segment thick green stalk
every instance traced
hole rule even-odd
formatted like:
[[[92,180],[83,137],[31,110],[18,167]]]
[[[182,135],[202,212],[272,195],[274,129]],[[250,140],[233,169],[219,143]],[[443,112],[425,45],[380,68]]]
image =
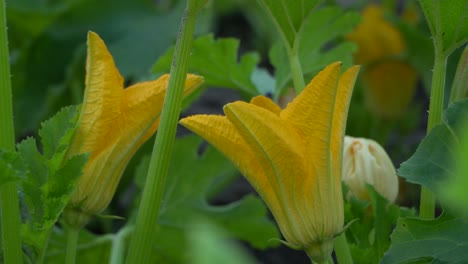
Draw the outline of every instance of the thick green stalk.
[[[432,79],[430,104],[427,130],[427,134],[429,134],[433,127],[442,122],[443,114],[444,89],[445,85],[446,59],[447,57],[443,51],[436,47],[434,67]],[[420,217],[426,219],[430,219],[434,218],[435,208],[435,196],[431,191],[424,187],[423,186],[421,190],[420,205]]]
[[[305,84],[304,80],[303,73],[298,55],[298,52],[296,47],[294,47],[290,50],[288,47],[288,56],[290,64],[291,71],[291,75],[293,80],[294,87],[296,92],[296,94],[298,94],[305,88]]]
[[[342,233],[342,234],[335,238],[334,245],[335,254],[337,258],[339,264],[353,264],[352,256],[351,255],[346,238],[345,233]]]
[[[0,148],[10,151],[15,151],[15,142],[13,118],[12,97],[10,74],[9,57],[7,36],[5,4],[4,0],[0,0],[0,66]],[[19,202],[16,182],[5,183],[1,188],[0,201],[1,211],[2,233],[4,263],[8,264],[11,263],[13,264],[22,263],[22,255],[20,235],[20,223]]]
[[[66,259],[66,264],[74,264],[76,261],[76,255],[78,240],[79,233],[80,229],[72,227],[67,228],[67,240]]]
[[[153,149],[152,155],[140,206],[137,217],[135,229],[130,245],[127,263],[131,264],[136,263],[150,263],[150,257],[154,249],[158,226],[158,219],[160,206],[165,187],[166,178],[170,162],[181,105],[189,58],[192,44],[197,12],[205,1],[188,0],[186,9],[183,16],[175,49],[168,87],[161,115],[161,120]]]

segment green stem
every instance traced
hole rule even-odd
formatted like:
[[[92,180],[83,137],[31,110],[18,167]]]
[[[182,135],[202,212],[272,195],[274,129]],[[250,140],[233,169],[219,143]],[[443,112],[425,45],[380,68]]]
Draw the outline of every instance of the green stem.
[[[447,57],[443,51],[436,48],[435,55],[434,69],[433,71],[430,103],[429,110],[428,124],[427,129],[427,134],[429,134],[433,127],[442,122],[443,114],[444,89],[445,85],[446,59]],[[423,186],[421,190],[420,203],[420,217],[426,219],[430,219],[434,218],[435,208],[435,196],[431,191],[424,187]]]
[[[127,263],[150,263],[150,257],[153,252],[158,228],[157,224],[161,202],[164,191],[166,178],[170,162],[181,105],[189,58],[192,44],[197,12],[205,1],[188,0],[186,9],[182,19],[176,44],[168,87],[161,115],[161,120],[154,146],[140,206],[137,217],[134,234],[130,243],[129,252],[127,259]]]
[[[109,263],[116,264],[120,264],[124,262],[125,245],[125,241],[128,236],[133,230],[133,228],[129,226],[126,226],[120,230],[112,241],[112,245],[110,259]]]
[[[13,118],[12,96],[10,74],[9,56],[7,34],[6,21],[5,0],[0,0],[0,82],[0,148],[9,151],[15,151],[15,142]],[[3,185],[0,190],[0,202],[2,230],[3,251],[4,263],[8,264],[11,263],[15,264],[22,263],[22,254],[20,234],[20,223],[19,200],[16,182],[10,182]]]
[[[298,94],[304,89],[305,85],[302,68],[301,67],[299,58],[297,48],[294,47],[290,50],[288,47],[288,56],[290,64],[291,72],[292,77],[296,94]]]
[[[42,244],[42,248],[39,253],[37,259],[37,264],[43,264],[45,259],[45,257],[47,250],[51,234],[53,232],[53,228],[48,231],[47,237],[43,245]]]
[[[352,264],[353,260],[347,242],[345,233],[343,233],[337,237],[336,238],[334,242],[335,255],[336,255],[339,264]]]
[[[79,232],[80,230],[76,228],[70,227],[67,231],[67,240],[66,259],[66,264],[74,264],[76,260],[76,255],[78,240]]]

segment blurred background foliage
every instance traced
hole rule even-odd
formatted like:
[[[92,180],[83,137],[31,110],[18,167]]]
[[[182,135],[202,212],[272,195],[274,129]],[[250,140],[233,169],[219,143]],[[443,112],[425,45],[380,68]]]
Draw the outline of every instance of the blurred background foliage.
[[[42,121],[50,117],[64,106],[81,103],[84,87],[87,30],[95,31],[104,39],[128,85],[169,71],[174,43],[185,3],[181,0],[7,0],[7,11],[16,133],[18,140],[34,134]],[[417,1],[335,1],[329,0],[320,8],[313,11],[313,19],[306,20],[300,43],[300,60],[307,81],[324,66],[335,60],[342,60],[346,67],[356,62],[363,65],[350,108],[347,135],[373,138],[385,147],[396,165],[410,157],[425,134],[433,54],[432,40]],[[269,95],[284,106],[294,96],[288,62],[275,27],[255,0],[212,0],[204,9],[198,20],[195,42],[189,71],[206,76],[206,87],[186,101],[187,113],[220,112],[223,104],[238,99],[247,99],[260,94]],[[184,197],[176,206],[169,203],[162,221],[168,226],[160,232],[167,242],[159,249],[167,254],[157,255],[168,261],[183,263],[187,255],[168,250],[175,245],[211,245],[217,244],[222,249],[230,245],[216,243],[219,233],[240,239],[259,249],[277,246],[279,243],[268,242],[268,238],[278,237],[278,232],[263,206],[257,198],[244,195],[253,191],[224,157],[194,137],[177,141],[176,158],[197,165],[203,159],[213,159],[192,172],[189,182],[194,185],[181,185],[182,167],[173,166],[170,172],[175,175],[169,188],[181,188],[177,197]],[[126,230],[123,221],[99,217],[89,226],[93,233],[82,234],[79,258],[108,260],[113,257],[106,253],[119,242],[129,239]],[[106,213],[133,219],[141,177],[135,184],[134,175],[141,175],[152,144],[150,139],[129,164],[113,202]],[[384,47],[391,42],[380,35],[382,29],[363,28],[364,34],[370,38],[360,41],[359,30],[366,22],[366,15],[362,12],[372,3],[379,3],[380,17],[371,19],[371,27],[381,24],[390,30],[401,46],[398,50]],[[278,250],[265,253],[254,251],[257,256],[267,263],[306,263],[306,256],[282,247]],[[419,197],[417,188],[401,183],[398,203],[408,206],[415,206]],[[63,234],[56,229],[52,236],[50,261],[60,263]],[[199,241],[192,231],[185,233],[186,226],[181,219],[192,219],[206,230],[206,241]],[[449,57],[446,83],[450,87],[462,49],[458,49]],[[360,54],[368,52],[373,49],[381,49],[379,55],[368,59],[359,58]],[[367,210],[368,204],[360,206],[356,203],[348,205],[354,217],[356,209]],[[232,221],[254,213],[259,215],[241,224]],[[194,263],[204,263],[199,250],[192,252]],[[380,109],[382,99],[396,101],[397,105],[386,105],[387,109]],[[212,254],[215,260],[217,251],[213,250],[205,254]],[[397,91],[394,87],[404,87],[405,91]],[[191,191],[197,196],[183,196]],[[399,213],[394,211],[392,215],[396,220]],[[450,89],[446,89],[446,100],[450,94]],[[176,194],[168,192],[167,199]],[[373,47],[363,47],[361,43],[365,43]],[[221,226],[223,232],[215,231]],[[410,80],[400,80],[406,76]]]

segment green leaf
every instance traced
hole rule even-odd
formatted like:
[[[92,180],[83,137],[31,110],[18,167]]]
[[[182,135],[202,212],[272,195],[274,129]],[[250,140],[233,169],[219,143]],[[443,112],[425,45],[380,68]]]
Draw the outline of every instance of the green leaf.
[[[457,264],[468,263],[468,220],[465,218],[455,218],[446,214],[434,220],[425,220],[413,218],[408,218],[400,219],[396,228],[391,237],[392,244],[389,250],[385,254],[380,264],[407,263],[444,263]]]
[[[73,134],[78,114],[77,107],[68,107],[63,109],[52,118],[43,123],[42,129],[39,132],[44,154],[39,153],[35,138],[29,138],[23,141],[17,146],[18,152],[23,162],[22,166],[26,172],[19,182],[24,195],[25,214],[25,222],[21,230],[24,242],[28,245],[32,247],[34,253],[38,254],[46,240],[50,230],[54,226],[63,210],[66,206],[74,190],[75,184],[82,172],[82,169],[88,159],[88,155],[77,155],[65,161],[65,155]]]
[[[426,138],[422,140],[415,153],[407,161],[403,162],[398,170],[398,175],[405,178],[410,182],[422,185],[433,191],[437,189],[438,184],[445,178],[445,176],[451,173],[453,153],[453,148],[457,140],[445,123],[434,127]]]
[[[291,49],[295,44],[296,40],[302,30],[303,24],[306,19],[309,18],[310,14],[315,7],[323,1],[319,0],[295,1],[279,0],[256,0],[265,11],[269,15],[284,41]]]
[[[215,40],[212,34],[200,37],[194,40],[190,57],[188,69],[189,72],[201,75],[205,78],[205,83],[209,86],[222,87],[236,89],[245,93],[249,96],[256,96],[259,92],[251,79],[259,60],[259,55],[256,53],[249,53],[242,55],[238,61],[239,40],[231,38],[227,38]],[[160,73],[169,71],[171,66],[174,47],[173,47],[157,60],[153,68],[153,72]]]
[[[279,237],[278,231],[274,224],[267,216],[267,209],[260,199],[249,194],[240,200],[224,205],[212,205],[208,202],[215,195],[219,194],[230,181],[238,174],[234,166],[220,153],[210,146],[201,154],[197,154],[202,140],[195,136],[189,136],[177,140],[175,145],[173,159],[166,185],[165,202],[161,209],[159,222],[161,226],[159,238],[161,243],[156,244],[155,261],[169,263],[187,263],[190,257],[187,252],[188,243],[186,239],[187,232],[198,227],[193,223],[200,219],[214,224],[225,231],[228,237],[242,239],[257,248],[263,249],[269,246],[277,245],[277,243],[270,243],[269,239]],[[138,167],[137,178],[141,187],[148,163],[148,158]]]
[[[342,61],[345,69],[352,64],[352,54],[356,49],[355,44],[348,42],[342,42],[332,43],[338,38],[351,31],[359,21],[359,15],[354,12],[344,12],[340,7],[329,7],[314,11],[304,23],[302,34],[299,44],[298,55],[303,72],[307,79],[306,83],[320,70],[330,63],[337,61]],[[291,79],[291,73],[287,50],[278,43],[272,47],[269,55],[271,61],[275,68],[276,87],[275,94],[275,99],[279,96]]]
[[[6,183],[12,181],[16,181],[21,177],[24,172],[24,171],[18,169],[18,167],[20,167],[22,163],[18,154],[19,153],[6,151],[0,149],[0,186],[1,186]]]
[[[460,122],[468,119],[468,100],[466,99],[451,104],[445,113],[445,122],[434,127],[426,138],[422,140],[416,151],[407,161],[403,162],[398,170],[398,175],[405,178],[410,182],[422,185],[437,193],[441,188],[441,183],[448,177],[453,176],[453,161],[455,157],[455,147],[460,141],[461,132],[460,131]]]
[[[354,260],[359,260],[359,263],[365,264],[366,263],[370,264],[377,263],[384,253],[390,247],[390,242],[389,237],[398,218],[403,215],[413,214],[388,201],[378,193],[375,190],[371,185],[367,185],[370,196],[370,201],[364,201],[351,197],[345,204],[345,220],[347,223],[356,220],[346,232],[350,245],[350,249]]]
[[[453,0],[449,1],[431,0],[420,0],[420,2],[433,37],[436,50],[441,50],[447,56],[455,49],[468,41],[468,16],[466,15],[468,12],[468,2],[465,0]]]
[[[55,153],[63,152],[66,148],[72,137],[74,129],[69,129],[74,126],[75,122],[77,121],[78,115],[76,114],[78,110],[75,106],[70,106],[62,109],[52,118],[42,123],[42,126],[38,133],[41,138],[44,156],[47,158],[51,158]]]
[[[445,185],[440,187],[440,198],[447,206],[460,215],[468,216],[468,205],[466,201],[468,201],[468,193],[466,190],[466,186],[468,186],[468,162],[465,161],[468,156],[468,124],[465,119],[464,129],[462,129],[462,136],[459,144],[456,148],[455,164],[454,173],[453,177],[449,177],[445,183]]]

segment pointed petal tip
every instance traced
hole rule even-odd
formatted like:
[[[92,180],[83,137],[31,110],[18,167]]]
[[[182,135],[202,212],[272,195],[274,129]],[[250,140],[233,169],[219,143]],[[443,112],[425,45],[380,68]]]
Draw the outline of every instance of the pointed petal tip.
[[[281,108],[269,98],[262,95],[258,96],[256,96],[251,99],[250,103],[257,106],[261,107],[270,111],[278,115],[281,111]]]
[[[204,77],[198,75],[192,74],[188,73],[190,74],[187,74],[185,87],[184,92],[184,96],[186,96],[190,94],[198,88],[204,83]]]
[[[179,124],[189,129],[190,125],[204,118],[206,118],[211,115],[201,114],[195,114],[197,115],[192,115],[181,119],[179,120]]]
[[[350,67],[341,75],[347,76],[351,79],[353,83],[354,83],[359,73],[361,66],[359,65],[354,65]]]
[[[191,84],[193,86],[199,87],[200,86],[204,83],[205,80],[203,76],[196,75],[194,74],[188,73],[187,76],[187,82]]]
[[[88,31],[87,38],[87,42],[88,46],[90,46],[94,44],[98,44],[103,45],[105,46],[104,42],[98,34],[92,31]]]
[[[232,112],[237,110],[237,109],[245,107],[247,105],[249,105],[249,103],[242,101],[236,101],[227,104],[223,106],[223,110],[226,115],[228,111],[229,112],[232,113]]]

